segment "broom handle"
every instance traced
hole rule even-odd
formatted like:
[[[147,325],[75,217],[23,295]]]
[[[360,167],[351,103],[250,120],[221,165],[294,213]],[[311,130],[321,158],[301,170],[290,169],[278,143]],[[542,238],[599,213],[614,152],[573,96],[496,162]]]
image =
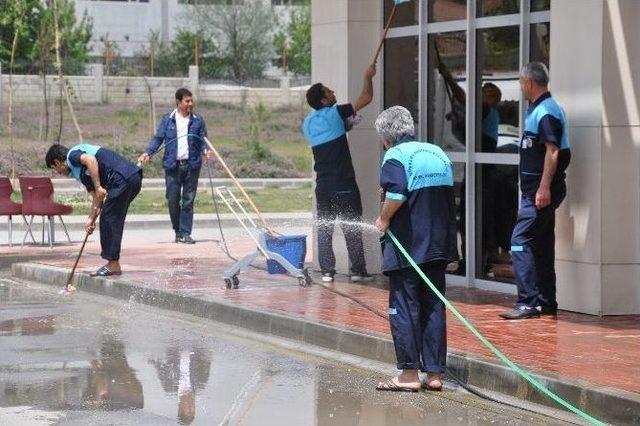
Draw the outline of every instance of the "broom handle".
[[[392,22],[394,16],[396,11],[396,4],[394,3],[393,7],[386,24],[385,27],[383,34],[376,51],[373,62],[374,64],[377,62],[378,58],[383,46],[386,37]]]
[[[89,236],[90,235],[87,231],[86,233],[79,252],[76,258],[70,274],[65,285],[65,289],[68,289],[73,279],[77,266],[82,255]],[[100,213],[101,208],[99,211],[98,209],[98,215],[93,219],[92,224],[94,224],[96,220]]]
[[[214,154],[227,173],[234,183],[239,189],[245,198],[250,204],[253,209],[267,230],[271,230],[270,229],[266,221],[260,213],[258,209],[252,200],[246,192],[240,182],[236,178],[224,160],[212,144],[207,137],[204,137],[205,142],[207,143],[208,147]]]

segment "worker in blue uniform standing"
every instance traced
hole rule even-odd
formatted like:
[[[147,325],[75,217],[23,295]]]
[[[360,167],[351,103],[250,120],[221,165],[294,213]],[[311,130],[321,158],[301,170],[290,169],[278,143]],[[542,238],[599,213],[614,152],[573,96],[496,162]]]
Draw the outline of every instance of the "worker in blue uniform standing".
[[[371,64],[365,72],[362,92],[354,103],[337,105],[335,93],[321,83],[313,84],[306,93],[307,102],[314,110],[305,117],[301,130],[312,149],[316,176],[316,195],[318,226],[318,255],[323,282],[330,282],[334,280],[336,261],[332,245],[335,220],[339,217],[342,221],[341,227],[345,236],[350,263],[350,282],[366,282],[374,279],[367,273],[365,261],[361,227],[362,205],[347,138],[347,132],[362,119],[357,113],[369,104],[373,98],[373,85],[372,80],[376,73],[376,64]]]
[[[565,171],[570,163],[571,154],[565,113],[548,91],[549,76],[547,67],[537,61],[525,66],[521,72],[520,85],[524,96],[530,103],[525,119],[524,130],[520,146],[520,177],[521,201],[516,224],[513,231],[511,252],[518,291],[517,303],[514,310],[500,315],[504,319],[521,319],[537,317],[541,315],[555,315],[557,311],[555,262],[555,212],[566,195]]]
[[[131,203],[140,192],[142,180],[142,169],[113,151],[97,145],[85,144],[76,145],[69,149],[62,145],[56,144],[50,147],[45,158],[46,166],[65,176],[70,175],[82,183],[93,198],[91,210],[85,224],[85,229],[88,234],[93,233],[98,213],[100,217],[100,227],[101,257],[108,262],[90,276],[108,276],[121,274],[121,267],[119,262],[122,238],[127,211]]]
[[[375,122],[376,131],[380,135],[386,150],[381,169],[381,185],[384,195],[384,202],[380,216],[376,221],[376,227],[381,232],[391,231],[440,292],[445,293],[445,272],[447,264],[458,259],[453,174],[452,164],[442,149],[432,144],[416,141],[414,135],[414,122],[409,110],[400,106],[394,106],[382,112]],[[389,278],[390,287],[389,304],[389,318],[400,375],[378,384],[377,389],[387,391],[416,391],[423,387],[430,390],[440,390],[445,369],[447,349],[446,338],[446,316],[445,307],[390,240],[383,240],[383,271]],[[419,377],[420,370],[427,373],[426,381],[422,384]]]

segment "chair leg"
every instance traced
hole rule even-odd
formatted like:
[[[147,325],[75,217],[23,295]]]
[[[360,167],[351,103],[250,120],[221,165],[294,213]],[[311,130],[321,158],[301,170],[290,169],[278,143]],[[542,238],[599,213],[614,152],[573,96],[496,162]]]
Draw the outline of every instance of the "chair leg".
[[[29,222],[28,222],[26,218],[23,214],[22,217],[24,221],[27,228],[27,233],[26,231],[23,240],[22,245],[24,245],[26,241],[27,235],[30,235],[32,240],[35,245],[36,241],[34,236],[32,232],[31,226],[33,222],[34,216],[32,215]]]
[[[12,216],[8,216],[8,231],[9,243],[9,247],[12,247]]]
[[[48,239],[50,248],[54,247],[53,246],[53,241],[52,234],[53,236],[52,225],[53,221],[52,219],[53,217],[52,216],[48,216]]]
[[[68,239],[69,243],[73,243],[72,242],[69,235],[66,225],[63,221],[62,217],[60,216],[58,216],[63,227],[63,229]]]

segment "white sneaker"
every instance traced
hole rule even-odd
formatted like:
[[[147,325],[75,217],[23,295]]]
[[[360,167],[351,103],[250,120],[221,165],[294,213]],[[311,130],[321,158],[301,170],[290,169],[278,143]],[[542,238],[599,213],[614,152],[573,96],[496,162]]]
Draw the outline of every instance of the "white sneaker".
[[[322,281],[328,283],[330,283],[334,281],[334,274],[330,273],[323,273],[322,276]]]

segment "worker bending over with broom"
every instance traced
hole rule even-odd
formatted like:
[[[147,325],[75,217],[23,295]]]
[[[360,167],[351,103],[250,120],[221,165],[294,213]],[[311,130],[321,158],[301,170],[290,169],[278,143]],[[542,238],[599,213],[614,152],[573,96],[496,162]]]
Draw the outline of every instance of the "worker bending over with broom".
[[[51,146],[46,155],[46,166],[65,176],[71,175],[82,183],[93,197],[92,207],[85,224],[86,234],[92,234],[95,229],[95,221],[100,215],[100,229],[101,257],[107,260],[107,264],[101,267],[90,276],[108,276],[121,274],[121,267],[119,261],[122,238],[126,215],[130,204],[138,194],[141,188],[143,170],[115,152],[97,145],[83,144],[76,145],[69,149],[62,145],[56,144]]]
[[[402,106],[394,106],[382,112],[374,124],[386,150],[381,171],[381,186],[384,193],[384,202],[380,216],[376,221],[376,227],[381,232],[391,231],[440,292],[445,293],[445,269],[448,263],[457,260],[455,211],[452,163],[441,149],[435,145],[416,141],[414,135],[414,121],[409,111]],[[390,240],[383,240],[383,273],[389,277],[390,286],[389,309],[389,319],[397,360],[397,367],[402,373],[378,385],[376,389],[384,391],[417,391],[422,387],[431,390],[441,390],[447,355],[445,306],[427,286]],[[420,370],[427,373],[427,380],[422,384],[419,377]]]

